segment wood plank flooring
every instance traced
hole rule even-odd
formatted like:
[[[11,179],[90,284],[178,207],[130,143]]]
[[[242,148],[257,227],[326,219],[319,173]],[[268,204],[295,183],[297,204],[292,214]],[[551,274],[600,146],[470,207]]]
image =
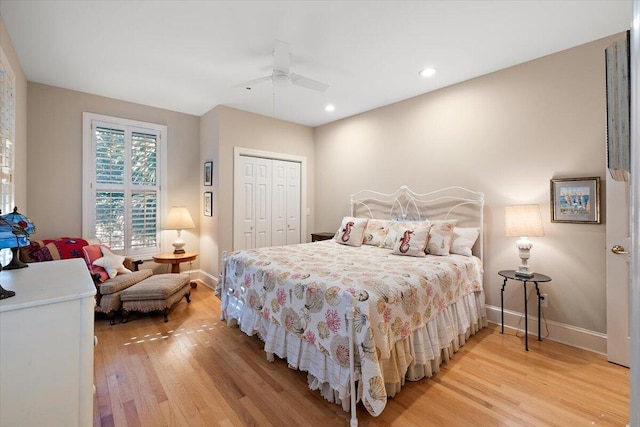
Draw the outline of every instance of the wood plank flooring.
[[[305,373],[289,369],[285,361],[267,362],[259,338],[246,336],[236,327],[229,327],[219,320],[219,301],[208,287],[201,285],[192,290],[192,302],[180,301],[169,314],[169,323],[163,323],[161,314],[131,314],[129,323],[111,326],[106,318],[97,315],[95,328],[99,343],[95,350],[95,371],[94,426],[349,426],[349,415],[338,406],[325,401],[318,392],[309,390]],[[382,416],[372,417],[359,404],[358,417],[361,426],[621,426],[628,424],[629,384],[629,369],[608,363],[604,357],[550,341],[530,340],[530,352],[524,352],[524,338],[515,336],[513,330],[502,336],[497,326],[490,325],[468,341],[450,362],[444,364],[434,377],[407,384],[397,396],[389,400]]]

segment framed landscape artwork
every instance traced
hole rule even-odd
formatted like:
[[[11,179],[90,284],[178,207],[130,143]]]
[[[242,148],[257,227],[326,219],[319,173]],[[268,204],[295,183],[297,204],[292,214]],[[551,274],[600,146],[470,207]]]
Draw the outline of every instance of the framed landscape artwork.
[[[564,223],[589,223],[598,224],[601,222],[600,215],[600,177],[588,177],[586,178],[574,178],[552,179],[550,191],[551,195],[551,222]]]
[[[204,163],[204,186],[212,186],[212,162],[209,161]]]

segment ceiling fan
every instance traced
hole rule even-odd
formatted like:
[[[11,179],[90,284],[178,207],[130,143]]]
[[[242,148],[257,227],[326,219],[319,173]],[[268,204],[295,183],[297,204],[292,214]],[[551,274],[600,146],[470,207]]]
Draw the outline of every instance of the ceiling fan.
[[[320,82],[298,74],[290,72],[290,55],[288,43],[282,41],[276,40],[273,54],[274,60],[273,71],[271,75],[266,76],[237,85],[249,89],[256,85],[264,82],[271,81],[274,87],[280,87],[292,85],[323,92],[330,86]]]

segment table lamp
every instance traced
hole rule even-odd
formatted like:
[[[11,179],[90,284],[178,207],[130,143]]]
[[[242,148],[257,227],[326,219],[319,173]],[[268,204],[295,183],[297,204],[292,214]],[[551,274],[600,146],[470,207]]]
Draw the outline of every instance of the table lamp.
[[[186,207],[182,206],[173,206],[170,211],[163,225],[163,229],[168,230],[177,230],[177,238],[172,244],[174,247],[174,254],[181,254],[185,253],[184,247],[186,243],[181,237],[181,231],[184,229],[191,229],[196,227]]]
[[[533,204],[529,205],[514,205],[505,207],[505,235],[508,237],[520,237],[516,244],[519,250],[519,256],[522,262],[515,273],[517,276],[528,277],[532,277],[534,273],[530,269],[528,265],[528,260],[530,257],[530,251],[532,244],[528,237],[540,237],[544,235],[539,205]]]
[[[27,245],[29,243],[26,229],[14,224],[6,219],[4,216],[0,216],[0,249],[12,248],[16,248]],[[0,285],[0,300],[15,296],[15,291],[6,290]],[[2,270],[2,266],[0,264],[0,271]],[[16,256],[14,252],[14,257]]]
[[[35,227],[29,218],[17,211],[17,207],[14,207],[14,210],[10,213],[2,215],[2,217],[11,223],[23,229],[25,234],[21,235],[18,240],[19,244],[18,246],[11,247],[12,253],[12,260],[3,268],[7,270],[23,268],[28,267],[28,265],[20,260],[19,255],[19,247],[21,247],[29,245],[29,236],[35,232]]]

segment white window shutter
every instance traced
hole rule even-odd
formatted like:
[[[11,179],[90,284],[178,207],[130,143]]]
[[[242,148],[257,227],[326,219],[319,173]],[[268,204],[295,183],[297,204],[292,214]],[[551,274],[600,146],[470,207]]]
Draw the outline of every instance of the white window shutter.
[[[89,134],[85,133],[85,151],[91,154],[84,157],[84,161],[88,163],[84,169],[85,191],[83,215],[83,228],[90,238],[94,236],[114,250],[125,255],[140,256],[151,255],[160,249],[159,238],[163,196],[160,181],[161,162],[166,141],[166,126],[142,123],[129,120],[96,115],[85,113],[85,128],[91,123],[91,130]]]

